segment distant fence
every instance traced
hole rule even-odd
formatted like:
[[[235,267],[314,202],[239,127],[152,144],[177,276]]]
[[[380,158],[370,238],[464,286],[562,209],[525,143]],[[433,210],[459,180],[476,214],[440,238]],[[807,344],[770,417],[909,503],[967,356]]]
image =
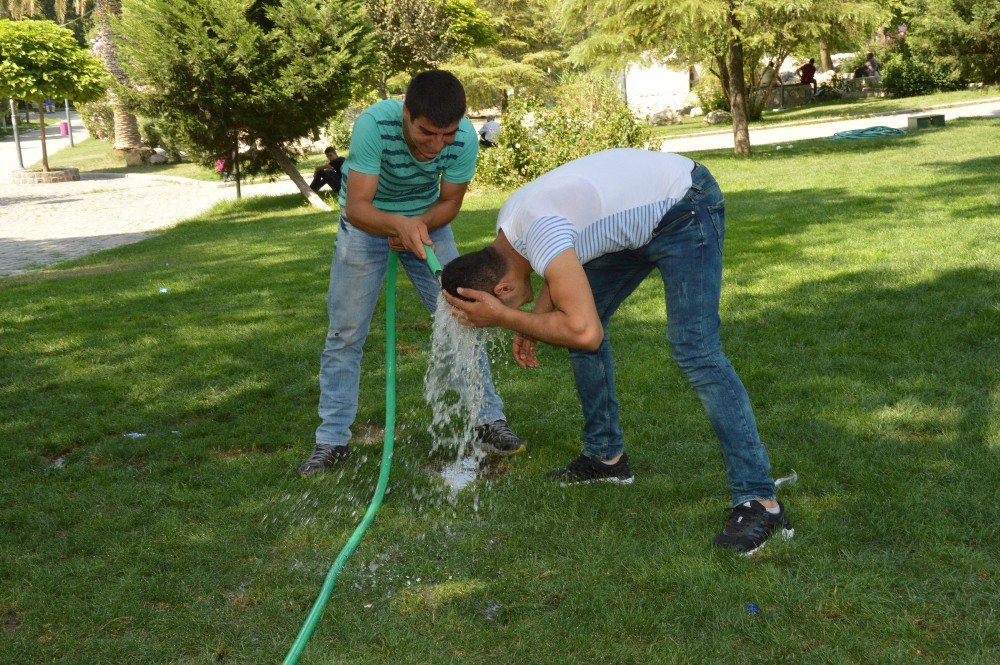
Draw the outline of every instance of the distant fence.
[[[819,88],[818,97],[822,99],[830,99],[839,98],[850,99],[877,96],[883,96],[879,77],[864,77],[860,78],[835,78],[828,84]],[[764,108],[794,107],[806,105],[813,100],[813,89],[811,85],[800,83],[777,85],[773,88],[764,104]],[[764,95],[764,90],[758,90],[757,95]],[[825,95],[821,92],[825,89],[831,91]]]

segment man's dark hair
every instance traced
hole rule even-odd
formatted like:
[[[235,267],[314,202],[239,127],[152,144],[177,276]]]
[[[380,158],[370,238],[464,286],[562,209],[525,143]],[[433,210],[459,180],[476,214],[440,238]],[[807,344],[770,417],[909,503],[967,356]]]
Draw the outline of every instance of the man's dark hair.
[[[429,70],[417,74],[411,80],[406,91],[404,103],[412,120],[424,118],[437,127],[445,127],[458,121],[466,114],[466,96],[462,84],[452,73],[442,70]]]
[[[506,261],[500,253],[492,246],[487,246],[481,250],[458,257],[445,266],[441,275],[442,286],[447,292],[456,297],[467,300],[458,294],[457,288],[468,288],[483,291],[494,295],[494,289],[506,272],[508,267]]]
[[[336,152],[336,150],[334,147],[330,146],[324,150],[324,153]]]

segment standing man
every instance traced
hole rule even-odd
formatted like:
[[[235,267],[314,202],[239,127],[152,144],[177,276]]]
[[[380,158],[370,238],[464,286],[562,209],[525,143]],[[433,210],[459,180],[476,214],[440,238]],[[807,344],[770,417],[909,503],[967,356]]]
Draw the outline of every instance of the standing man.
[[[800,77],[800,82],[803,84],[811,84],[813,96],[817,89],[817,82],[815,79],[815,74],[817,69],[815,65],[815,58],[810,58],[808,62],[797,69],[795,73]]]
[[[345,161],[345,158],[339,156],[334,148],[331,146],[325,149],[324,153],[328,163],[315,167],[312,181],[310,187],[313,191],[318,192],[324,185],[328,185],[335,194],[339,194],[341,188],[342,178],[342,168]]]
[[[449,224],[459,213],[468,184],[476,170],[478,144],[475,129],[465,116],[466,98],[463,86],[452,73],[432,69],[415,75],[406,90],[405,101],[385,100],[365,109],[354,125],[340,196],[341,216],[331,268],[328,301],[329,327],[321,359],[319,415],[322,421],[317,430],[314,451],[298,471],[306,476],[327,468],[349,455],[350,428],[357,413],[362,350],[387,267],[389,249],[400,252],[400,261],[430,313],[435,311],[440,285],[426,264],[424,245],[433,246],[442,265],[459,256]],[[478,442],[487,453],[511,456],[525,451],[525,442],[512,432],[503,413],[503,403],[495,391],[485,351],[480,361],[484,370],[484,406],[475,416]]]
[[[633,479],[619,421],[612,351],[606,330],[615,311],[655,268],[665,284],[667,335],[673,357],[700,398],[720,442],[733,505],[730,519],[713,544],[749,555],[761,547],[773,533],[794,534],[783,506],[777,501],[767,453],[761,442],[747,392],[721,347],[719,309],[725,217],[723,195],[707,168],[681,155],[632,149],[611,149],[575,160],[548,172],[515,192],[500,209],[495,243],[446,266],[442,278],[447,298],[462,323],[472,326],[499,326],[514,331],[514,357],[522,367],[537,367],[536,340],[568,348],[585,422],[582,455],[547,476],[566,484],[600,481],[630,484]],[[534,270],[546,280],[532,313],[517,308],[533,299],[530,275]]]

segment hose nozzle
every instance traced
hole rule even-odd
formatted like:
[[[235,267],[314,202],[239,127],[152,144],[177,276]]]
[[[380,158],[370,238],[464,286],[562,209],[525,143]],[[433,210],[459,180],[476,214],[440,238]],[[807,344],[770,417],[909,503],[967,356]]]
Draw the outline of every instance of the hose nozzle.
[[[430,246],[424,244],[424,248],[426,253],[426,261],[432,273],[439,283],[440,283],[443,269],[435,254]]]

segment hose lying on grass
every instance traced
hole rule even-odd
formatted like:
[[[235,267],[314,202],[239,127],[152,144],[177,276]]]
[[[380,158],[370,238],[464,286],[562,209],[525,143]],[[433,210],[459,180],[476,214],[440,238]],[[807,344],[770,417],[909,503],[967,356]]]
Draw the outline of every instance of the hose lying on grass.
[[[905,135],[906,131],[885,126],[874,126],[861,129],[838,132],[827,138],[830,140],[852,140],[891,136]]]
[[[384,444],[379,476],[374,496],[363,518],[333,563],[325,579],[319,595],[284,661],[284,665],[294,665],[299,659],[319,620],[333,590],[336,579],[347,560],[355,551],[381,505],[386,491],[394,449],[394,434],[396,414],[396,339],[395,316],[397,253],[392,251],[389,258],[386,282],[386,413]],[[431,248],[425,246],[428,265],[435,277],[439,279],[442,268]]]

